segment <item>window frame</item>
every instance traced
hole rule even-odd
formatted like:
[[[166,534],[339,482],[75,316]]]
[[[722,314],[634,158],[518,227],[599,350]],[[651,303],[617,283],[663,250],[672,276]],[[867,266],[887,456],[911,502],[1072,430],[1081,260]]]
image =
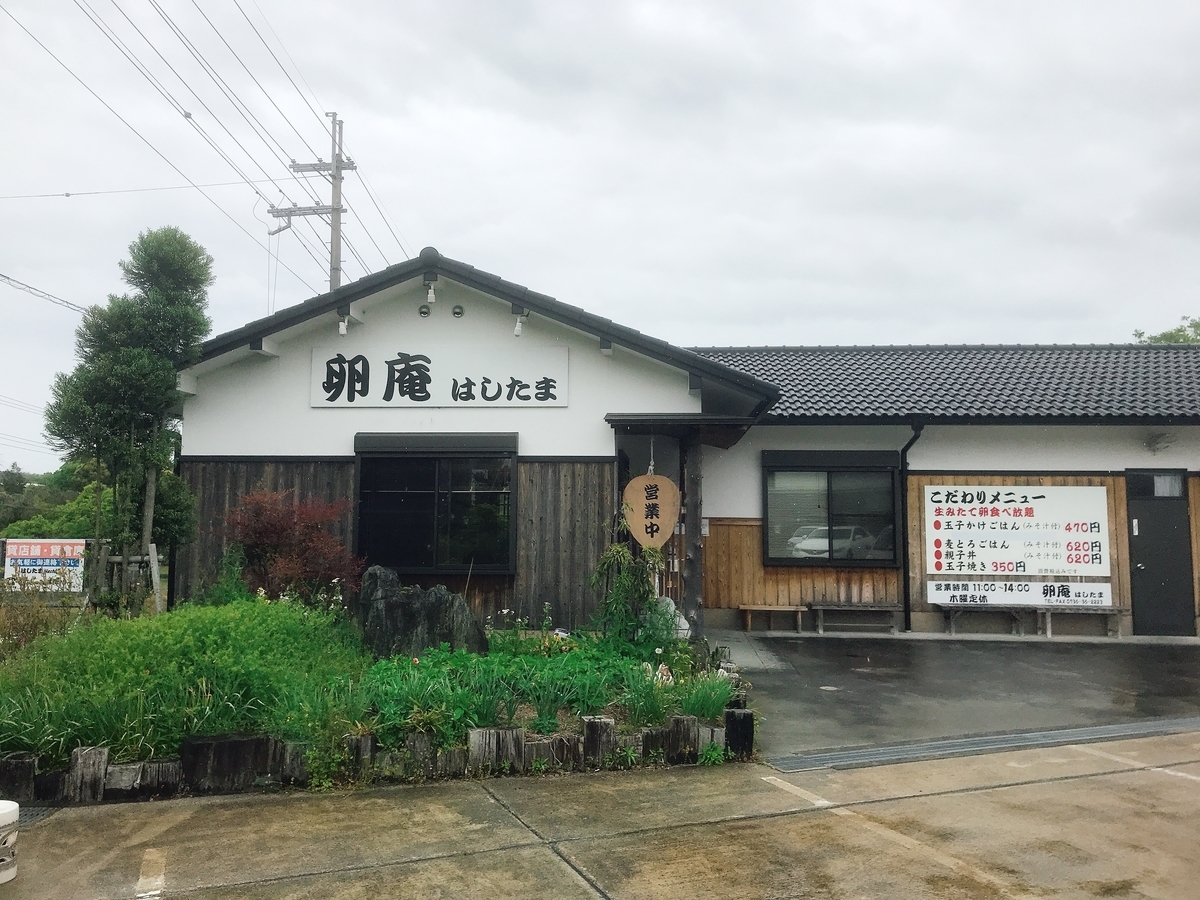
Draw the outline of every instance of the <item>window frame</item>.
[[[761,459],[762,557],[764,567],[900,569],[902,565],[902,543],[900,533],[902,524],[900,462],[899,451],[775,451],[763,450]],[[777,557],[770,554],[770,509],[768,503],[768,487],[770,475],[775,472],[813,472],[826,474],[827,518],[832,518],[833,473],[847,473],[881,472],[890,474],[892,487],[893,558],[889,560],[822,557]],[[825,527],[833,528],[832,522],[828,520]]]
[[[518,488],[516,435],[356,435],[354,524],[355,555],[362,556],[362,464],[365,459],[386,459],[435,460],[439,471],[441,462],[454,459],[507,459],[509,463],[509,509],[508,562],[501,565],[492,564],[440,565],[436,563],[431,567],[401,566],[386,566],[399,575],[464,575],[469,572],[484,575],[516,575],[517,549]],[[442,490],[439,477],[435,474],[433,529],[436,543]]]

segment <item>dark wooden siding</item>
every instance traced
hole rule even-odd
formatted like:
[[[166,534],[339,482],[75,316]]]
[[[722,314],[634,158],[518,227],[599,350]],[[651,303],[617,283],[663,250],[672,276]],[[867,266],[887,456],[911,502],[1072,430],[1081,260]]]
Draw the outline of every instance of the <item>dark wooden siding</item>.
[[[543,603],[550,602],[555,627],[575,628],[587,625],[600,597],[587,583],[607,540],[615,505],[615,463],[606,461],[517,461],[517,555],[515,576],[472,575],[469,586],[464,575],[410,576],[404,580],[427,587],[439,583],[461,593],[465,589],[475,613],[482,617],[495,616],[506,607],[537,625],[542,619]],[[267,459],[182,459],[179,472],[198,499],[198,532],[196,541],[178,548],[171,576],[177,601],[197,595],[215,580],[227,542],[224,519],[242,496],[259,490],[292,491],[298,499],[320,500],[354,499],[354,459],[307,460]],[[352,509],[334,531],[351,547],[354,542]]]
[[[180,460],[180,474],[196,497],[198,508],[198,531],[196,540],[177,549],[171,574],[176,602],[198,595],[215,580],[226,545],[225,517],[242,496],[262,490],[275,492],[290,491],[299,499],[329,501],[354,499],[354,458],[306,459],[184,459]],[[342,520],[333,530],[348,546],[353,546],[353,510],[348,509]]]
[[[609,538],[609,531],[615,509],[615,461],[517,460],[517,560],[513,602],[517,615],[535,624],[541,622],[544,603],[549,602],[555,626],[571,629],[586,626],[596,609],[601,594],[589,587],[589,578]]]

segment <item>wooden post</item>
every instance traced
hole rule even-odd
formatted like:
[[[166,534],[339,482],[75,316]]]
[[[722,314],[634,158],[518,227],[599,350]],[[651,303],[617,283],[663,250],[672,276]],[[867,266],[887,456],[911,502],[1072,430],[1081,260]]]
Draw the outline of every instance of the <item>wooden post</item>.
[[[103,799],[108,763],[109,749],[105,747],[77,747],[72,752],[70,767],[65,783],[64,800],[69,803],[82,805],[100,803]]]
[[[683,612],[691,627],[691,638],[694,642],[703,638],[703,567],[701,518],[702,510],[702,445],[698,437],[694,435],[683,441],[684,467],[684,517],[685,543],[683,567]]]
[[[150,543],[148,546],[149,570],[155,602],[155,609],[156,615],[164,611],[163,599],[161,587],[161,576],[159,560],[155,543]]]

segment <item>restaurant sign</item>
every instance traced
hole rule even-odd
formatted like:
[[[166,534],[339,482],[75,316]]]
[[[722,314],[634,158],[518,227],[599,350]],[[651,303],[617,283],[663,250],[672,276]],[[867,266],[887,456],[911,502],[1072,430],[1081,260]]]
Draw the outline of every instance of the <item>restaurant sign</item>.
[[[42,540],[8,539],[5,543],[5,560],[4,575],[6,579],[17,577],[45,583],[50,590],[78,593],[83,591],[84,558],[86,542],[82,540]]]
[[[478,347],[432,346],[416,343],[389,351],[353,354],[336,347],[314,348],[311,362],[310,405],[315,408],[389,407],[489,407],[528,408],[568,406],[568,350],[564,347],[520,347],[518,352],[501,352]]]
[[[634,478],[627,485],[622,495],[622,502],[625,520],[631,535],[643,547],[661,548],[674,533],[680,511],[680,493],[678,487],[668,478],[661,475],[650,474]]]
[[[1111,586],[1106,582],[1063,582],[1018,580],[954,581],[927,581],[927,603],[943,606],[1028,606],[1032,607],[1077,606],[1112,607]]]
[[[1104,486],[985,486],[945,484],[925,486],[924,507],[926,573],[931,574],[991,576],[1111,576],[1107,492]]]

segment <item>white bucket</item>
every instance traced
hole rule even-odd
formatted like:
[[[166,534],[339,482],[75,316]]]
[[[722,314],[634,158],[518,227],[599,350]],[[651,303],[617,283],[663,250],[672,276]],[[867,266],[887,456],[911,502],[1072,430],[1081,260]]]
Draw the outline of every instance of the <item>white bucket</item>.
[[[0,884],[13,880],[17,872],[17,825],[19,814],[19,807],[17,803],[10,801],[0,800]]]

